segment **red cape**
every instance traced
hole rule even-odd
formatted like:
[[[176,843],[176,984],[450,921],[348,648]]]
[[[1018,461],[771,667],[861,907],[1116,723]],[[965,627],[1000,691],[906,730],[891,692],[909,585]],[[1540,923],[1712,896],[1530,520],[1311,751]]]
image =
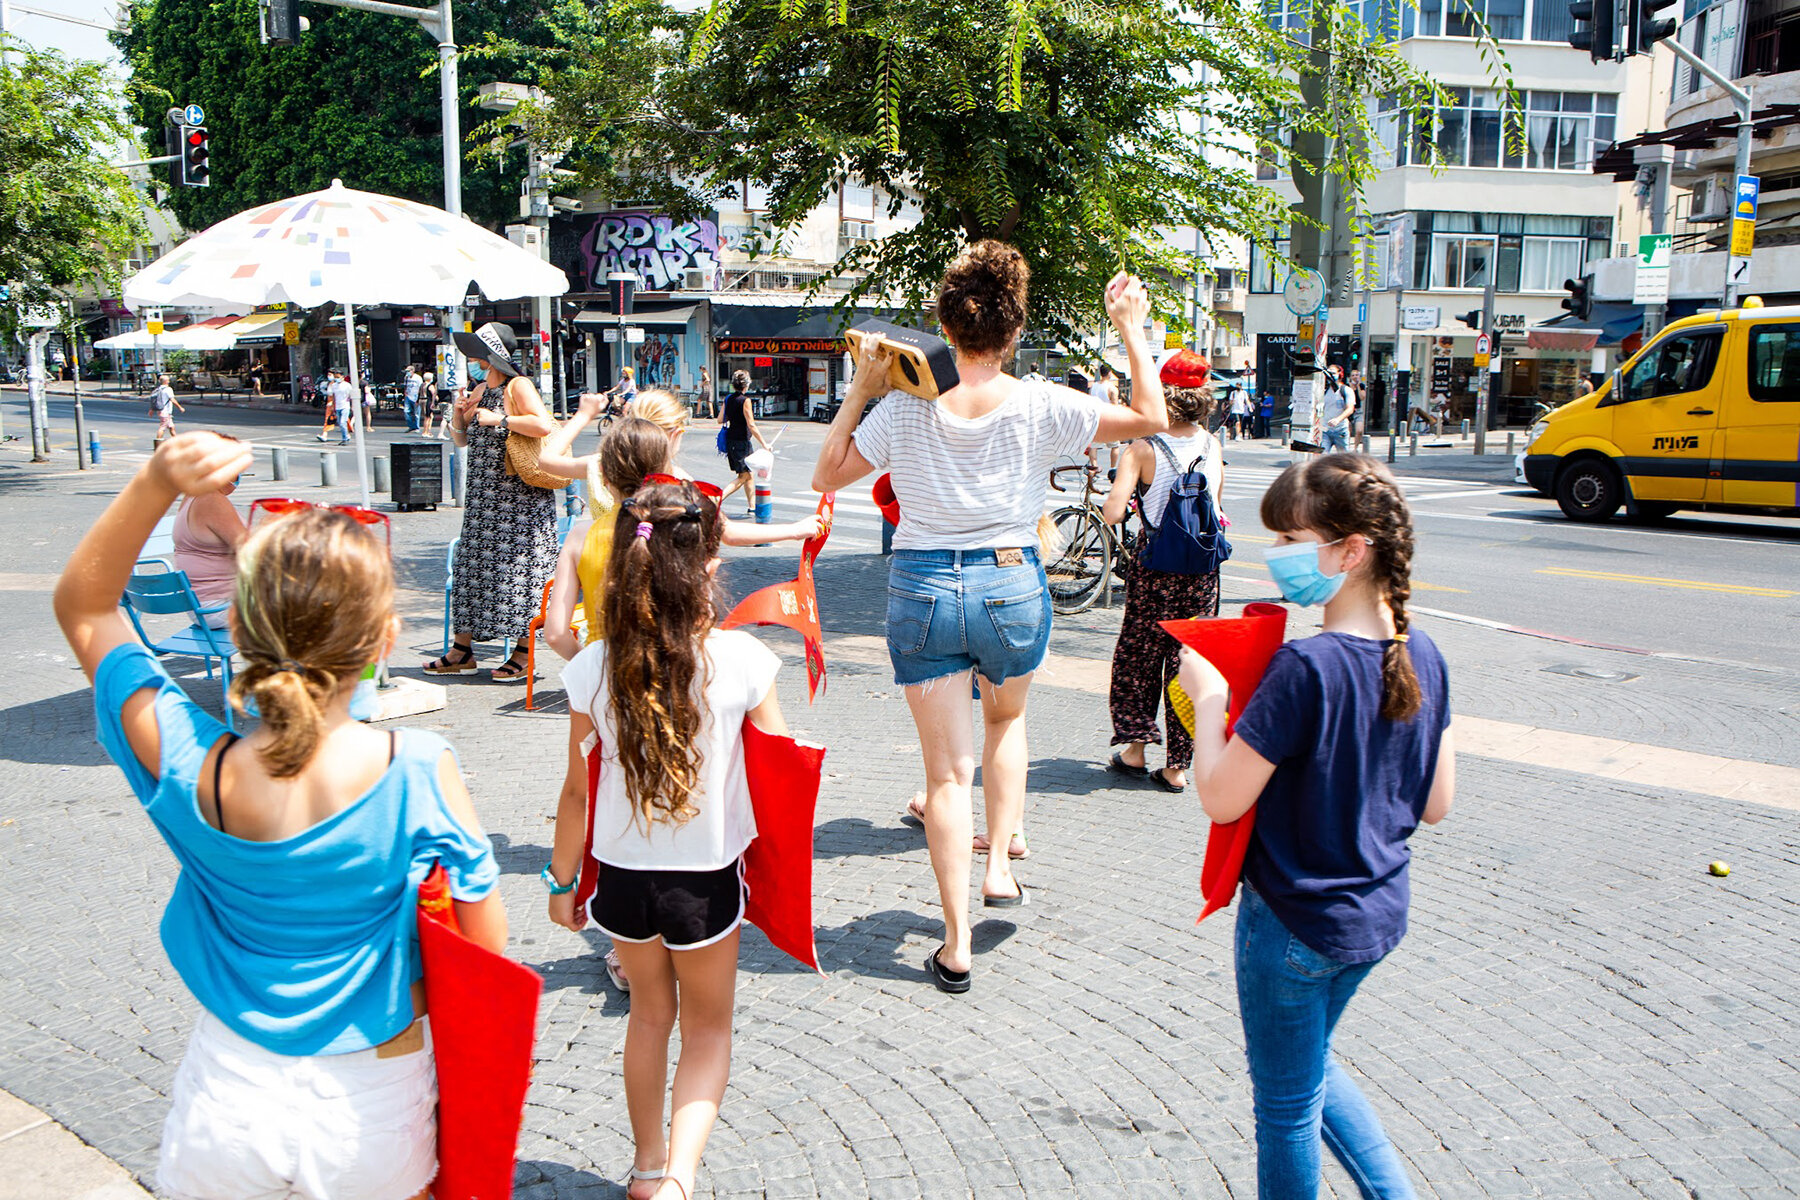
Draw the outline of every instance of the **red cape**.
[[[438,1172],[430,1193],[438,1200],[498,1200],[511,1196],[515,1157],[532,1063],[536,1012],[543,982],[534,971],[463,938],[458,928],[444,869],[436,864],[418,890],[418,929],[440,1097],[438,1115]]]
[[[1228,737],[1284,638],[1287,610],[1279,605],[1258,602],[1247,604],[1241,617],[1176,620],[1160,622],[1173,638],[1205,657],[1225,678],[1229,686],[1226,731]],[[1254,827],[1255,806],[1234,822],[1212,824],[1199,882],[1205,905],[1197,921],[1232,903]]]
[[[823,534],[804,543],[797,578],[791,581],[763,588],[745,597],[720,624],[720,628],[733,629],[745,625],[780,625],[796,630],[804,637],[810,701],[814,701],[824,682],[826,673],[813,570],[815,561],[829,537],[829,525]],[[817,514],[829,520],[835,508],[835,493],[825,493],[818,503]]]
[[[801,744],[790,737],[767,734],[745,719],[742,728],[746,772],[758,833],[742,859],[747,893],[745,917],[765,933],[772,944],[816,972],[821,970],[816,951],[812,913],[812,879],[814,819],[825,748]],[[595,811],[602,760],[597,744],[587,758],[588,792],[587,828],[576,899],[578,909],[585,904],[597,886],[600,865],[592,854]]]

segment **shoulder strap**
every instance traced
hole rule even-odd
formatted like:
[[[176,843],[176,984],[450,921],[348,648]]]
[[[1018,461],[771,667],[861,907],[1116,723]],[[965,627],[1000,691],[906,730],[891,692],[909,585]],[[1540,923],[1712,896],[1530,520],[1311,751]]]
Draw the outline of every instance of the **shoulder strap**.
[[[1181,473],[1181,466],[1174,453],[1172,445],[1164,434],[1153,434],[1147,439],[1159,449],[1167,460],[1176,475]]]
[[[212,778],[212,788],[217,828],[222,834],[227,832],[223,809],[221,782],[223,760],[227,751],[241,739],[236,733],[228,731],[215,757]]]

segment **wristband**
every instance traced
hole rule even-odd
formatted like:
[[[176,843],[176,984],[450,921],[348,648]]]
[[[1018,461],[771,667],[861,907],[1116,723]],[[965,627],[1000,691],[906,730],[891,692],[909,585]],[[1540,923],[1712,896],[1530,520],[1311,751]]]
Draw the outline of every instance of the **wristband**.
[[[567,894],[575,889],[579,880],[580,874],[579,869],[567,885],[560,885],[556,882],[552,865],[547,863],[541,873],[540,878],[550,895],[563,895]]]

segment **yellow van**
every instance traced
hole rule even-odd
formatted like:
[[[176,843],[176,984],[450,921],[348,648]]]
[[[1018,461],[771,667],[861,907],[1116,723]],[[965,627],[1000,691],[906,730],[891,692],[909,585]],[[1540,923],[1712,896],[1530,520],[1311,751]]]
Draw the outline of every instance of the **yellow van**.
[[[1745,509],[1800,516],[1800,305],[1705,311],[1671,323],[1592,394],[1559,407],[1534,426],[1520,464],[1525,483],[1555,499],[1568,518],[1589,522],[1609,520],[1623,505],[1636,519],[1655,520],[1683,508]]]

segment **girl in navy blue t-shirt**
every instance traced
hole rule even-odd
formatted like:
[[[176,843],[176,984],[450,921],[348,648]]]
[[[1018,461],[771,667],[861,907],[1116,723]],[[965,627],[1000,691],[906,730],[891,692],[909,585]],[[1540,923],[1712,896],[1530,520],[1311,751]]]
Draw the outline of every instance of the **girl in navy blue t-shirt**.
[[[1411,1197],[1411,1184],[1374,1110],[1331,1053],[1332,1030],[1362,980],[1405,934],[1410,892],[1407,839],[1420,822],[1437,823],[1450,809],[1455,785],[1446,667],[1433,642],[1407,619],[1413,536],[1408,506],[1391,472],[1371,457],[1339,453],[1288,468],[1264,495],[1260,519],[1276,540],[1266,554],[1272,577],[1289,603],[1324,606],[1323,632],[1280,648],[1229,739],[1225,738],[1226,681],[1204,658],[1184,650],[1180,680],[1195,706],[1194,774],[1205,811],[1216,822],[1232,822],[1257,805],[1254,835],[1245,858],[1235,945],[1236,976],[1254,1097],[1260,1197],[1271,1200],[1318,1194],[1321,1135],[1367,1197]]]

